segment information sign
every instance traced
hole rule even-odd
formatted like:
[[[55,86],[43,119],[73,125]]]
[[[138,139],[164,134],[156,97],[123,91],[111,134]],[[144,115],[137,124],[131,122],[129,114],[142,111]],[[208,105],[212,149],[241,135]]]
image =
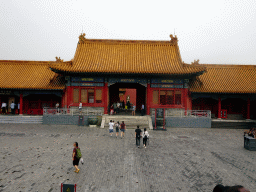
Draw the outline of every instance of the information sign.
[[[65,184],[61,183],[61,192],[76,192],[76,184]]]

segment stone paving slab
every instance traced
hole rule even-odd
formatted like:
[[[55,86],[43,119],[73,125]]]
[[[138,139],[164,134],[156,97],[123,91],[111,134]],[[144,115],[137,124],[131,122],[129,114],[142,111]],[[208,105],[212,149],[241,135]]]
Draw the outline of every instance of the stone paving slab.
[[[150,137],[148,148],[135,148],[134,130],[127,130],[126,134],[124,139],[109,136],[107,129],[62,125],[22,124],[0,124],[0,191],[7,192],[37,192],[59,192],[61,183],[77,183],[77,192],[94,191],[116,191],[125,192],[129,191],[148,192],[164,191],[185,192],[211,191],[217,183],[228,185],[242,184],[252,192],[255,191],[256,181],[256,152],[243,149],[243,130],[235,129],[170,128],[165,131],[149,131]],[[80,173],[75,173],[72,164],[72,145],[76,140],[79,144],[86,164],[80,166]]]

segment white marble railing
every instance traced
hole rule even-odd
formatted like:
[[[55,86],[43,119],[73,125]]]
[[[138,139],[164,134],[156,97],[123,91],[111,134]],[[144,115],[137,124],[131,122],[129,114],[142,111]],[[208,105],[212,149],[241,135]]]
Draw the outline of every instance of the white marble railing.
[[[96,109],[91,109],[93,108],[87,109],[89,108],[83,108],[81,111],[77,108],[52,108],[47,107],[43,108],[43,115],[74,115],[84,115],[89,116],[89,115],[93,116],[100,115],[100,116],[104,114],[103,113],[102,110]]]

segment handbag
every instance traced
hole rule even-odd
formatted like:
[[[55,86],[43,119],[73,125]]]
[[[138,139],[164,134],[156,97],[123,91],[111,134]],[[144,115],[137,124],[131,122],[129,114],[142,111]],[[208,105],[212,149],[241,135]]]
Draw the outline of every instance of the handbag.
[[[84,164],[84,162],[83,158],[80,158],[79,162],[80,160],[80,163]]]

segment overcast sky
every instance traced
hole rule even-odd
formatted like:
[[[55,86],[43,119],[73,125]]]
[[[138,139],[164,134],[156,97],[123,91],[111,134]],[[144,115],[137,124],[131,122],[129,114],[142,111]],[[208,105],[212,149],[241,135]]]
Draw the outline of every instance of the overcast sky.
[[[256,65],[256,0],[181,0],[177,1],[165,0],[128,0],[124,1],[120,0],[44,0],[0,0],[0,60],[28,60],[55,61],[56,55],[65,61],[71,60],[74,56],[79,36],[82,31],[86,34],[86,38],[97,39],[171,40],[169,35],[174,33],[178,36],[179,44],[182,60],[187,63],[191,63],[195,59],[199,59],[200,63],[213,64],[252,64]]]

